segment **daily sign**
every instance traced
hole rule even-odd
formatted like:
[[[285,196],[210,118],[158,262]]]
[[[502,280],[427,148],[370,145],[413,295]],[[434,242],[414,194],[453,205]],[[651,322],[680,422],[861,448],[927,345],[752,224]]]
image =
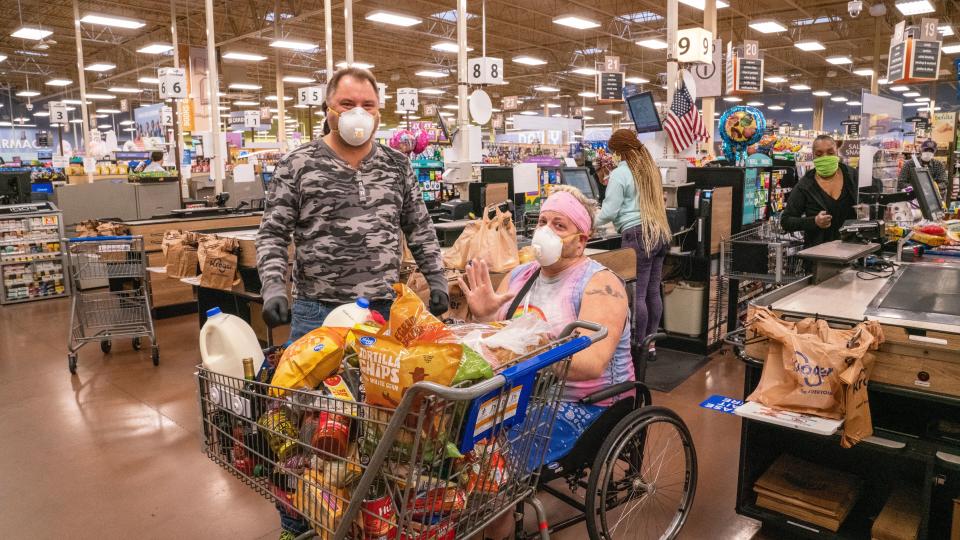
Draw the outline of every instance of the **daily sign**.
[[[158,68],[159,90],[159,95],[161,99],[183,99],[187,98],[187,89],[185,69],[181,68],[168,68]]]

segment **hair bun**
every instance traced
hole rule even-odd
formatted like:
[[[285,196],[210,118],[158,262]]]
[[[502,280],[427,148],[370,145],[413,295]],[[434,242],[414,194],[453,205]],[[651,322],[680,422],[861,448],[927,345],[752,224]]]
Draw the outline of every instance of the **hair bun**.
[[[615,152],[620,152],[628,149],[639,150],[642,146],[635,131],[628,129],[617,129],[611,136],[608,142],[608,147]]]

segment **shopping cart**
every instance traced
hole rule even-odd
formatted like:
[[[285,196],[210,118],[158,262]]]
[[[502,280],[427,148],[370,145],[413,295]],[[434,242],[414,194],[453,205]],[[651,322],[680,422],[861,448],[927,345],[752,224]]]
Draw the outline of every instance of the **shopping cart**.
[[[522,358],[492,378],[472,386],[457,388],[424,381],[413,384],[394,410],[338,398],[318,392],[296,391],[223,375],[198,367],[197,375],[203,451],[213,460],[272,502],[289,518],[304,520],[318,537],[341,539],[347,538],[450,539],[471,537],[524,501],[536,510],[542,538],[548,538],[545,513],[536,496],[536,487],[571,356],[606,336],[606,330],[599,325],[578,321],[567,327],[560,338]],[[344,370],[344,379],[360,380],[356,368]],[[574,334],[578,328],[595,331],[590,337]]]
[[[141,337],[147,337],[151,340],[153,365],[159,365],[159,348],[156,339],[150,303],[150,284],[146,276],[146,258],[142,236],[104,236],[69,239],[68,244],[68,253],[73,291],[70,331],[68,342],[68,366],[71,373],[76,373],[77,359],[77,350],[86,343],[98,341],[104,354],[111,352],[113,338],[132,337],[133,350],[139,350],[142,345]],[[81,288],[81,283],[92,280],[108,280],[109,290],[101,289],[86,291]]]

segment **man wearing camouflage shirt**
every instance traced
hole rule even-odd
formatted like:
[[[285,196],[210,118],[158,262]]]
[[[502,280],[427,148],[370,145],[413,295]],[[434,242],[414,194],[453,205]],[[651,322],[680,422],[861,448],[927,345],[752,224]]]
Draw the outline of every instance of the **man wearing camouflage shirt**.
[[[294,299],[291,336],[294,340],[318,326],[334,307],[364,297],[371,301],[371,308],[386,316],[394,294],[391,286],[398,281],[401,256],[400,233],[404,234],[414,258],[430,286],[430,312],[440,314],[447,310],[449,299],[436,234],[408,159],[400,153],[372,141],[380,112],[376,78],[367,70],[349,68],[337,71],[327,86],[328,124],[330,132],[321,139],[298,148],[280,159],[266,197],[266,208],[256,241],[258,269],[263,285],[264,319],[271,327],[290,321],[285,279],[288,265],[287,249],[292,235],[296,251],[292,274]]]

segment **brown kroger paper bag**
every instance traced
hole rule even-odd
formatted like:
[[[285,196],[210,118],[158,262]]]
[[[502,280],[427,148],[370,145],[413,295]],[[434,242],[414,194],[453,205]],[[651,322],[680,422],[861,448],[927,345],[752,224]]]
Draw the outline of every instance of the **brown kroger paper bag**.
[[[445,268],[452,269],[464,270],[471,254],[469,250],[473,238],[479,230],[482,224],[482,220],[476,220],[468,223],[452,247],[443,252],[442,259]]]
[[[198,255],[202,253],[200,266],[201,272],[200,285],[209,288],[225,290],[230,290],[239,283],[238,262],[237,253],[239,249],[239,241],[231,238],[207,237],[202,240],[198,251]]]
[[[491,272],[505,272],[511,270],[519,264],[519,254],[516,237],[516,232],[511,213],[502,211],[497,208],[495,217],[491,219],[485,211],[481,226],[470,242],[468,252],[471,257],[467,259],[480,258],[487,262]]]
[[[197,276],[198,256],[197,249],[198,237],[196,233],[172,230],[165,233],[161,246],[165,254],[166,271],[167,277],[177,279]]]
[[[748,317],[752,322],[749,329],[769,339],[768,355],[758,386],[747,399],[775,408],[836,419],[844,418],[851,423],[844,430],[849,430],[851,445],[872,432],[866,393],[866,382],[874,359],[867,350],[875,350],[883,340],[882,330],[876,322],[862,323],[849,330],[831,329],[824,320],[805,319],[796,323],[784,322],[768,309],[755,307]],[[847,346],[856,335],[851,348]]]

